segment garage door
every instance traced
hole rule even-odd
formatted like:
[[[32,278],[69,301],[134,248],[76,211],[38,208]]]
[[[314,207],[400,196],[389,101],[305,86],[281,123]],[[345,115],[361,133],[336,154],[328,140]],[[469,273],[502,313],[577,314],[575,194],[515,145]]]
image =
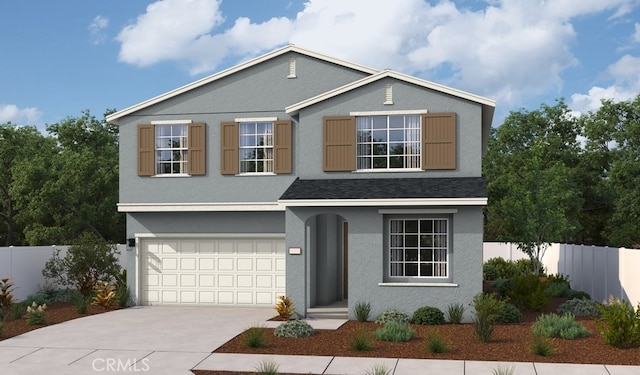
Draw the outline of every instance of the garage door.
[[[183,239],[141,239],[140,276],[140,300],[143,305],[252,305],[274,306],[278,296],[285,294],[285,251],[284,238],[256,238]]]

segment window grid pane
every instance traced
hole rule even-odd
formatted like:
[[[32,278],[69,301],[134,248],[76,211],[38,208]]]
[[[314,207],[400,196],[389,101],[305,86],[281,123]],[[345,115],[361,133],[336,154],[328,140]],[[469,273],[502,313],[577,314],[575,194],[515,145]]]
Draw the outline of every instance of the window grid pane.
[[[188,170],[188,162],[187,158],[188,152],[188,125],[157,125],[155,128],[155,141],[156,155],[155,159],[156,165],[156,174],[186,174]]]
[[[435,277],[444,278],[448,277],[448,236],[446,219],[392,219],[389,223],[389,273],[391,277]]]
[[[421,117],[417,115],[384,115],[382,116],[362,116],[356,118],[357,158],[357,169],[418,169],[421,165],[420,161]]]
[[[240,142],[240,150],[239,154],[240,160],[240,173],[268,173],[273,172],[273,123],[263,122],[247,122],[239,124]]]

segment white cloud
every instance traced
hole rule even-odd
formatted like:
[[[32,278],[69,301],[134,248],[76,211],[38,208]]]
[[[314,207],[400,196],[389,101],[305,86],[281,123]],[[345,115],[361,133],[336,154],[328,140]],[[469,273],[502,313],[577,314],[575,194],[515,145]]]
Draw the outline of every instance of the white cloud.
[[[4,123],[11,122],[15,124],[22,125],[34,125],[40,121],[42,114],[38,109],[33,107],[25,108],[20,108],[15,105],[11,104],[0,104],[0,123]]]
[[[615,101],[622,101],[631,99],[637,96],[640,91],[640,58],[629,55],[625,55],[616,62],[608,67],[604,75],[613,81],[613,84],[607,87],[601,87],[595,86],[590,89],[587,94],[572,94],[570,106],[573,111],[579,114],[591,111],[596,111],[600,108],[602,99],[607,99]]]
[[[102,16],[98,14],[93,20],[89,26],[88,29],[91,35],[93,44],[100,44],[106,40],[106,34],[102,31],[107,28],[109,24],[109,19]]]
[[[640,23],[635,23],[635,31],[632,38],[633,38],[634,41],[640,43]]]
[[[160,0],[148,6],[146,12],[119,33],[118,39],[122,44],[120,54],[121,61],[144,67],[162,61],[186,61],[192,75],[214,70],[224,58],[242,59],[253,56],[289,42],[337,57],[381,69],[388,68],[434,80],[496,99],[504,105],[516,104],[551,90],[559,91],[562,85],[562,72],[578,63],[571,50],[577,36],[571,22],[575,18],[607,12],[611,18],[621,17],[633,9],[636,0],[582,0],[578,2],[574,0],[499,0],[482,2],[483,9],[470,9],[451,1],[395,0],[392,4],[367,0],[307,0],[302,11],[292,18],[274,18],[262,23],[252,23],[249,18],[240,17],[227,30],[215,30],[224,20],[217,0]]]

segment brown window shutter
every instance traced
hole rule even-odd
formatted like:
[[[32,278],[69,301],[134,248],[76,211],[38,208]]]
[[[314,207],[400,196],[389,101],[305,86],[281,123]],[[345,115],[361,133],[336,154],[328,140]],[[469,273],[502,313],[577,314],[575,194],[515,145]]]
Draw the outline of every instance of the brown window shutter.
[[[204,123],[193,123],[189,125],[188,132],[188,171],[190,175],[204,175],[206,171],[206,152],[205,148],[206,140],[206,127]]]
[[[287,174],[292,173],[292,126],[291,121],[278,121],[274,123],[274,172],[277,174]]]
[[[445,170],[456,169],[456,113],[434,113],[423,115],[422,120],[422,169],[427,170]]]
[[[138,125],[137,133],[138,149],[138,167],[137,171],[139,176],[151,176],[155,174],[155,133],[153,125]]]
[[[344,116],[340,117],[323,117],[323,171],[353,171],[356,167],[356,140],[355,117],[349,116]]]
[[[221,174],[226,175],[234,175],[238,173],[239,169],[239,144],[238,124],[235,122],[222,122],[221,127]]]

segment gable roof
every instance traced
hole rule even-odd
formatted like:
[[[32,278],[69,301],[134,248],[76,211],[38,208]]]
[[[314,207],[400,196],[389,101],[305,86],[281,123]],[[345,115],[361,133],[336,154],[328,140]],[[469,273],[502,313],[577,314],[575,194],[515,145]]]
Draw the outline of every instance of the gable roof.
[[[380,71],[358,64],[335,58],[299,47],[292,44],[288,45],[219,72],[188,84],[132,106],[114,113],[106,117],[106,122],[116,122],[120,118],[163,101],[207,84],[228,76],[276,57],[291,52],[293,52],[349,68],[369,74],[375,74]]]
[[[306,180],[296,179],[280,197],[279,202],[288,205],[335,205],[339,202],[351,205],[364,205],[379,204],[389,200],[399,204],[398,200],[404,200],[415,202],[434,200],[439,203],[446,202],[452,202],[458,205],[467,202],[466,204],[486,204],[487,191],[485,179],[481,177],[429,178],[385,178],[375,179],[371,178],[359,179],[312,179]]]

